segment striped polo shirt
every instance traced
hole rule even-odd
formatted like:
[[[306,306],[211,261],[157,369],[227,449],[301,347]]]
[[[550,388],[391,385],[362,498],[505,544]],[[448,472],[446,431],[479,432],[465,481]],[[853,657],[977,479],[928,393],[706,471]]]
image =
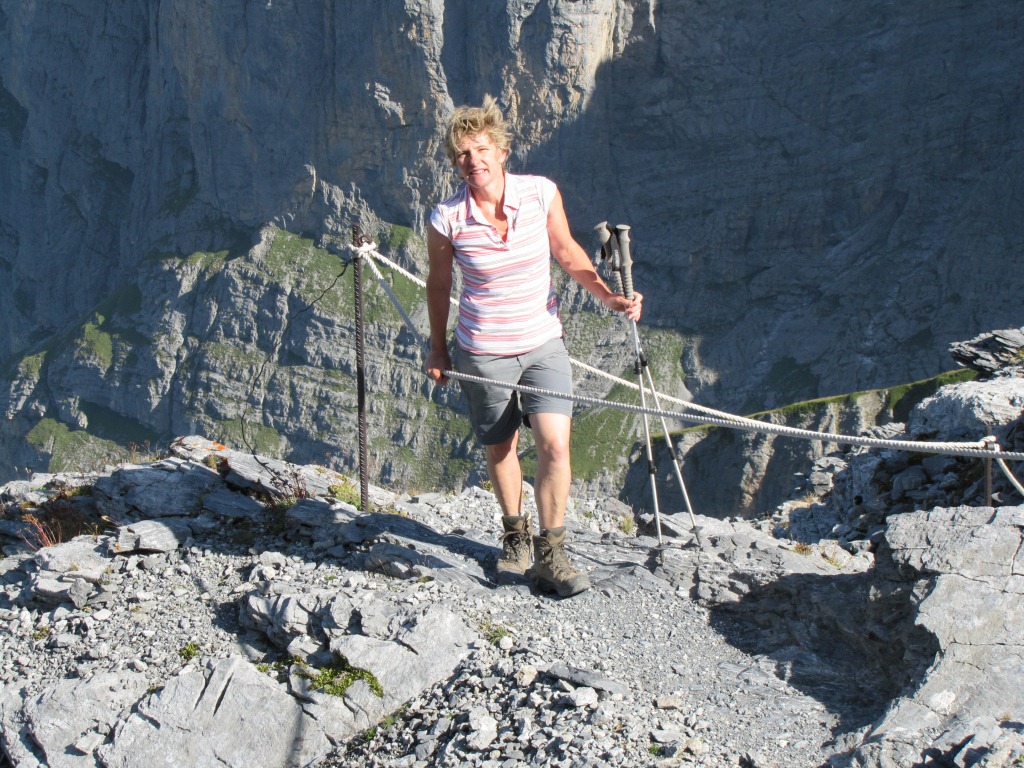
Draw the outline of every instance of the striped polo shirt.
[[[453,195],[439,204],[430,217],[431,225],[453,243],[455,260],[462,273],[463,285],[455,334],[457,343],[467,352],[491,355],[514,355],[528,352],[553,339],[561,337],[563,332],[551,277],[550,246],[547,231],[547,213],[556,193],[556,185],[548,179],[536,176],[515,175],[505,172],[504,210],[508,221],[507,237],[503,241],[496,228],[482,215],[465,184]]]

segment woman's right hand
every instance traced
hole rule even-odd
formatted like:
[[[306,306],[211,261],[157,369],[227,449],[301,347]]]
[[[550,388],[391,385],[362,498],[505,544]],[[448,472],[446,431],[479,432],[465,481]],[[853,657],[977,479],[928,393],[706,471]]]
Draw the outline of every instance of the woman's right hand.
[[[451,370],[452,365],[450,356],[446,348],[439,349],[431,348],[426,357],[424,364],[424,369],[428,377],[440,385],[445,385],[449,379],[444,373],[445,370]]]

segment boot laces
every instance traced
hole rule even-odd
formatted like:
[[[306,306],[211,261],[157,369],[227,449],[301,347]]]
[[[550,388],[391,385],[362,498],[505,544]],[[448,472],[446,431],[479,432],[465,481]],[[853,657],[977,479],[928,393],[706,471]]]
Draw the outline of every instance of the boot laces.
[[[502,541],[503,549],[502,560],[517,562],[529,556],[530,552],[530,534],[525,531],[507,531],[501,535],[500,540]]]
[[[567,579],[579,575],[579,572],[574,568],[562,546],[550,547],[550,567],[553,576],[560,579]]]

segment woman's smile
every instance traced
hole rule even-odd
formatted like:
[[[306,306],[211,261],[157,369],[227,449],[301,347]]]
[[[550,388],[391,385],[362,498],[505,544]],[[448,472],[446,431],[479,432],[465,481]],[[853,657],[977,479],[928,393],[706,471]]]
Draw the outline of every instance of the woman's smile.
[[[465,138],[460,145],[460,149],[456,157],[456,164],[460,173],[470,186],[477,188],[484,187],[503,176],[503,165],[508,153],[498,149],[488,134],[484,132],[477,135]]]

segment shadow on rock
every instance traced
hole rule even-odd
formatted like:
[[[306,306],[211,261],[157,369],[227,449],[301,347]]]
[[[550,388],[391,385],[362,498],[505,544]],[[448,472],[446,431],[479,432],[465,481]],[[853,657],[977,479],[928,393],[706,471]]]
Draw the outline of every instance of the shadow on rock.
[[[876,720],[900,693],[919,684],[939,649],[933,635],[914,624],[913,596],[909,585],[881,584],[875,572],[829,576],[810,574],[787,574],[767,586],[753,590],[735,602],[712,607],[711,623],[728,641],[746,653],[771,657],[781,677],[823,703],[828,709],[840,716],[840,731],[856,730]]]

